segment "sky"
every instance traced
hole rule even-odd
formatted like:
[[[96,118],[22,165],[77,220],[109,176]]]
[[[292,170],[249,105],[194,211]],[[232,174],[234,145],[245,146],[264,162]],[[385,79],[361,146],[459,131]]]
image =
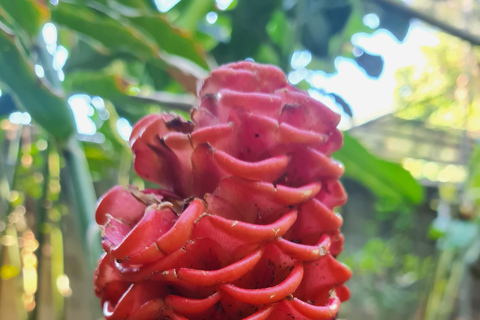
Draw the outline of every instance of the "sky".
[[[403,43],[399,43],[389,32],[383,29],[376,31],[373,35],[359,34],[352,36],[352,43],[361,47],[370,53],[382,55],[384,59],[384,69],[379,79],[373,79],[366,75],[364,71],[359,69],[351,60],[340,58],[336,60],[337,75],[329,79],[327,86],[332,92],[338,92],[346,101],[351,103],[356,125],[393,111],[394,106],[393,95],[396,86],[395,73],[399,68],[411,65],[419,65],[425,63],[421,50],[421,46],[434,46],[438,44],[438,39],[431,30],[418,22],[414,22],[411,26],[406,38]]]
[[[308,82],[315,88],[321,88],[328,92],[335,93],[342,97],[350,106],[353,112],[353,124],[358,125],[394,111],[394,91],[396,86],[395,73],[399,68],[411,65],[418,65],[424,63],[421,46],[434,46],[438,43],[438,39],[431,29],[418,22],[413,22],[406,37],[402,44],[385,29],[380,29],[371,34],[359,33],[354,35],[351,40],[353,45],[363,48],[366,52],[382,56],[384,60],[384,66],[383,71],[379,78],[375,79],[369,76],[351,59],[339,57],[335,60],[336,74],[328,74],[322,71],[316,71],[306,77]],[[292,66],[295,71],[289,75],[289,80],[294,84],[299,82],[302,77],[294,73],[306,73],[302,63],[297,60],[302,60],[301,55],[297,53],[298,59],[292,59]],[[325,103],[334,110],[339,111],[333,99],[313,90],[309,94]],[[353,125],[345,114],[339,127],[346,129]],[[308,54],[303,53],[303,62],[309,61]]]

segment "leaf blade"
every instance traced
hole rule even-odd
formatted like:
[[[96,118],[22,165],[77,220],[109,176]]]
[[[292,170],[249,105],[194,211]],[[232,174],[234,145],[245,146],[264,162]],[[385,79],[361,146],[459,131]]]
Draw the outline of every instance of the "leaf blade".
[[[9,0],[0,0],[0,15],[6,16],[16,24],[20,26],[28,34],[33,37],[38,34],[43,24],[49,20],[50,16],[50,12],[46,6],[38,1],[26,0],[17,0],[13,1]]]
[[[398,164],[384,160],[378,158],[369,152],[354,138],[344,131],[344,147],[333,155],[333,156],[344,164],[346,169],[345,176],[353,179],[359,182],[368,188],[378,197],[397,203],[404,201],[413,205],[421,203],[423,199],[423,189],[410,173]]]
[[[46,82],[36,77],[33,67],[22,48],[17,42],[15,36],[5,27],[0,24],[0,80],[9,86],[11,90],[15,93],[16,98],[33,119],[59,140],[66,141],[75,131],[75,126],[72,113],[67,106],[66,101],[61,94],[53,91]]]
[[[168,53],[183,57],[194,62],[203,68],[208,70],[208,65],[206,59],[206,54],[201,50],[201,46],[193,41],[193,39],[190,34],[180,29],[172,27],[162,15],[158,14],[152,14],[128,18],[135,26],[139,27],[151,35],[160,48]]]

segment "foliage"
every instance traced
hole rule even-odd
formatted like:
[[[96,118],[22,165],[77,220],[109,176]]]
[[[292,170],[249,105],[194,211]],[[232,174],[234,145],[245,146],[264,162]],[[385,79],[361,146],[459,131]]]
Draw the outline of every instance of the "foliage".
[[[406,67],[397,72],[397,79],[399,83],[396,94],[398,98],[397,103],[400,108],[399,116],[408,119],[417,119],[425,121],[429,125],[436,126],[451,127],[459,129],[465,129],[473,133],[478,133],[480,126],[480,96],[477,91],[468,89],[478,87],[480,79],[476,73],[476,63],[480,58],[480,51],[473,48],[456,38],[445,35],[439,35],[439,44],[434,47],[424,47],[423,51],[425,64],[421,68]]]
[[[340,160],[346,168],[345,177],[355,179],[371,190],[371,192],[378,196],[381,205],[385,211],[390,211],[395,208],[404,203],[417,204],[422,202],[423,198],[422,188],[406,170],[399,165],[377,158],[371,154],[356,140],[346,133],[344,135],[344,147],[335,154],[336,159]]]
[[[440,186],[440,205],[438,209],[438,215],[430,226],[429,236],[437,240],[439,250],[435,267],[435,272],[426,296],[426,305],[422,312],[422,317],[426,319],[448,319],[456,308],[461,317],[469,318],[472,314],[472,306],[470,305],[469,286],[473,279],[469,270],[479,259],[478,243],[480,238],[478,219],[478,169],[479,159],[478,144],[472,145],[469,141],[478,137],[480,120],[480,96],[477,89],[480,82],[478,67],[480,56],[478,49],[454,37],[439,34],[439,44],[435,47],[427,47],[423,49],[424,63],[420,68],[407,67],[397,71],[397,102],[401,107],[397,115],[406,119],[420,120],[431,127],[462,130],[462,141],[457,159],[468,170],[467,179],[462,186]],[[459,295],[458,307],[453,299]],[[467,156],[472,152],[469,161]]]
[[[47,128],[51,134],[60,140],[66,139],[74,133],[74,124],[72,116],[64,102],[64,99],[47,86],[49,85],[37,78],[31,64],[22,49],[15,41],[19,41],[13,33],[5,27],[0,28],[0,44],[3,54],[1,55],[0,68],[1,80],[9,85],[9,88],[16,93],[16,97],[20,102],[25,110],[29,111],[39,124]]]

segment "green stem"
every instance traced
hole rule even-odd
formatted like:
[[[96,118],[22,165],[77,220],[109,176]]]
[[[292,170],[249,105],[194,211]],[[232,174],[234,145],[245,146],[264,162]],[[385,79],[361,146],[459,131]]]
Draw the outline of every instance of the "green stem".
[[[13,244],[6,248],[6,253],[8,257],[8,264],[14,267],[18,272],[15,276],[8,280],[13,281],[13,285],[16,292],[12,292],[16,306],[17,310],[17,314],[18,320],[27,319],[28,315],[24,307],[24,303],[21,295],[15,293],[19,292],[23,292],[22,260],[18,243],[18,233],[14,225],[9,225],[6,230],[6,235],[14,239]]]
[[[77,213],[80,235],[82,239],[82,244],[85,252],[89,259],[89,270],[93,272],[101,253],[100,242],[97,243],[94,231],[98,229],[95,223],[94,217],[95,209],[96,197],[87,161],[83,150],[78,140],[71,138],[68,142],[63,151],[69,176],[71,194],[73,195],[75,207]]]
[[[449,277],[447,279],[443,296],[440,305],[438,314],[436,319],[443,320],[449,319],[453,312],[455,307],[456,299],[462,278],[465,268],[464,262],[462,258],[461,254],[457,253],[457,257],[455,259],[452,263]]]
[[[124,147],[122,151],[122,157],[120,161],[120,165],[119,167],[117,183],[122,186],[127,186],[130,182],[130,175],[132,159],[132,155],[130,149],[126,147]]]
[[[445,249],[440,252],[437,264],[433,282],[433,286],[429,295],[426,308],[424,319],[427,320],[432,320],[437,319],[441,305],[441,300],[445,292],[445,286],[447,282],[447,276],[451,266],[454,260],[454,251],[449,249]]]
[[[49,162],[49,158],[51,147],[52,142],[49,142],[47,148],[43,153],[45,161],[42,174],[43,174],[42,194],[40,198],[37,203],[36,214],[36,231],[35,237],[38,241],[37,262],[37,294],[41,293],[41,289],[43,286],[43,266],[42,249],[44,245],[45,241],[45,228],[47,212],[46,206],[46,201],[48,197],[48,190],[50,178]],[[38,312],[39,308],[38,305],[32,311],[30,319],[32,320],[36,320],[40,317]]]
[[[9,201],[10,187],[7,177],[5,165],[5,161],[4,157],[0,157],[0,222],[5,221],[6,215],[7,210]],[[4,141],[5,133],[4,131],[0,131],[1,138],[2,142]],[[0,249],[1,250],[3,246]],[[0,258],[1,260],[1,255]]]
[[[21,143],[22,137],[23,125],[20,125],[19,130],[18,128],[17,134],[10,143],[8,150],[6,162],[6,176],[9,187],[10,185],[10,190],[14,190],[14,183],[17,171],[18,161],[20,157],[21,151]]]
[[[59,150],[63,151],[69,175],[73,199],[77,213],[80,235],[85,255],[88,260],[88,270],[93,272],[96,266],[97,260],[101,253],[101,249],[99,244],[90,243],[89,240],[97,240],[88,235],[94,233],[89,230],[97,230],[94,218],[96,196],[86,158],[83,150],[78,140],[73,135]],[[42,38],[39,41],[38,53],[44,68],[46,77],[52,85],[57,89],[62,89],[61,83],[52,67],[52,58],[46,50]]]
[[[58,226],[52,226],[50,233],[50,241],[52,246],[51,265],[51,285],[53,289],[52,292],[53,307],[55,318],[56,320],[60,320],[64,319],[65,313],[65,303],[63,294],[58,290],[58,286],[57,281],[60,277],[64,275],[64,265],[65,261],[64,256],[64,242],[62,232]]]
[[[2,174],[0,182],[1,183],[0,188],[2,188],[1,192],[2,196],[4,194],[6,198],[5,203],[0,209],[0,221],[7,223],[6,219],[8,215],[12,208],[9,199],[10,192],[14,190],[17,173],[18,161],[20,157],[21,150],[20,146],[22,142],[21,140],[22,134],[23,126],[20,126],[15,137],[10,142],[8,147],[7,156],[4,163],[2,161]],[[3,264],[3,260],[5,247],[2,245],[0,245],[0,266],[4,265]],[[6,227],[4,232],[0,232],[0,237],[3,233],[8,231],[8,227]],[[2,285],[2,281],[0,281],[0,286]]]

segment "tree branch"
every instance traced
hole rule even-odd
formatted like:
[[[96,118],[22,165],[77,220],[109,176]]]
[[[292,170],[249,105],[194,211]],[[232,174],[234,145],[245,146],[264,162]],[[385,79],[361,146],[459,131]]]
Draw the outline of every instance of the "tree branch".
[[[480,46],[480,37],[474,35],[464,30],[454,27],[451,25],[426,14],[396,2],[389,0],[367,0],[377,4],[387,10],[393,10],[397,12],[407,16],[411,18],[416,18],[425,22],[449,34],[469,42],[473,45]]]

